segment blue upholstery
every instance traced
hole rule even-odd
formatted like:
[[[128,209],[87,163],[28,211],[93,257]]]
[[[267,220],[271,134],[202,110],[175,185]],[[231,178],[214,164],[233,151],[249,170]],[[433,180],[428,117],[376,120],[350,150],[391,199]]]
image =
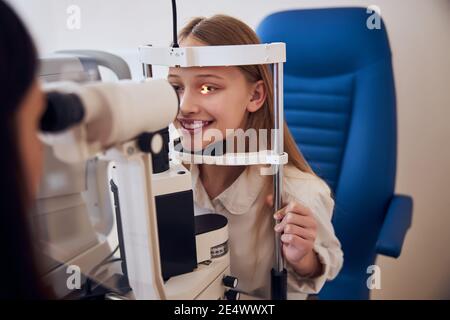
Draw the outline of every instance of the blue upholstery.
[[[396,100],[389,42],[384,24],[378,29],[369,30],[365,24],[369,16],[364,8],[330,8],[324,9],[294,10],[275,13],[265,18],[258,27],[257,32],[262,42],[285,42],[287,46],[287,60],[284,71],[285,118],[300,149],[316,173],[328,182],[334,193],[335,205],[333,224],[344,250],[344,266],[338,277],[325,285],[320,294],[321,299],[369,299],[369,292],[366,283],[368,277],[367,268],[375,263],[377,252],[397,257],[400,253],[405,235],[411,223],[412,201],[411,197],[394,195],[397,148]]]

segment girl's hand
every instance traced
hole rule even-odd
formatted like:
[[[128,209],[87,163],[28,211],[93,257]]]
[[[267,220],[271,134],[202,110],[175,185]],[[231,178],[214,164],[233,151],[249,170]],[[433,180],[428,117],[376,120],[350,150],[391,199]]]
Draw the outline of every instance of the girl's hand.
[[[307,276],[312,276],[320,273],[321,265],[316,254],[313,249],[317,233],[317,224],[314,218],[311,210],[307,207],[295,201],[291,201],[280,210],[274,214],[274,218],[281,221],[274,228],[276,232],[282,232],[281,239],[283,245],[282,250],[285,258],[294,268],[300,275]],[[267,198],[268,205],[272,205],[273,201],[273,195]]]

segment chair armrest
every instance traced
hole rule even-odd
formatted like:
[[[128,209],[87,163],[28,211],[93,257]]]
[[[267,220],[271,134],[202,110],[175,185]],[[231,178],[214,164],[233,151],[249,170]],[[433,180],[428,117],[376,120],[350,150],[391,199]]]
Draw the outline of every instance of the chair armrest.
[[[402,195],[394,195],[390,203],[377,241],[376,248],[377,253],[396,258],[400,256],[403,244],[407,231],[411,225],[412,219],[413,201],[410,196]]]

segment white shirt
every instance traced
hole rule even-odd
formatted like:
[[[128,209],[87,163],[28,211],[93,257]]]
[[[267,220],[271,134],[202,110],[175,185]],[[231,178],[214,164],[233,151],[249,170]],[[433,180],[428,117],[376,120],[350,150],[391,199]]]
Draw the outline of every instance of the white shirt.
[[[230,264],[231,274],[239,279],[238,290],[249,295],[265,299],[270,299],[270,272],[273,266],[274,258],[274,248],[273,211],[265,203],[266,193],[264,189],[265,182],[268,177],[260,175],[260,166],[250,166],[224,191],[215,198],[211,200],[205,190],[199,176],[199,170],[197,165],[191,165],[191,171],[196,215],[208,213],[219,213],[228,219],[229,236]],[[323,265],[323,274],[315,278],[301,278],[287,263],[288,277],[288,299],[306,299],[308,294],[318,293],[326,281],[335,278],[343,265],[343,255],[340,243],[335,235],[331,220],[334,204],[329,187],[323,181],[311,174],[305,173],[288,164],[284,169],[282,200],[287,203],[292,200],[299,202],[310,208],[314,215],[318,227],[314,249]]]

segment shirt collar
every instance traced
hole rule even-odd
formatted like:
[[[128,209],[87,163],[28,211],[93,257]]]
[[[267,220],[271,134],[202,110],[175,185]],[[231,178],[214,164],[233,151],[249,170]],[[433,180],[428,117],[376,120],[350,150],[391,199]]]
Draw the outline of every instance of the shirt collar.
[[[249,166],[241,174],[230,186],[219,195],[211,201],[199,178],[199,170],[197,165],[191,165],[191,171],[192,183],[197,204],[208,209],[212,209],[219,203],[223,205],[228,212],[236,215],[240,215],[248,212],[256,200],[263,188],[266,177],[260,174],[260,166]]]

